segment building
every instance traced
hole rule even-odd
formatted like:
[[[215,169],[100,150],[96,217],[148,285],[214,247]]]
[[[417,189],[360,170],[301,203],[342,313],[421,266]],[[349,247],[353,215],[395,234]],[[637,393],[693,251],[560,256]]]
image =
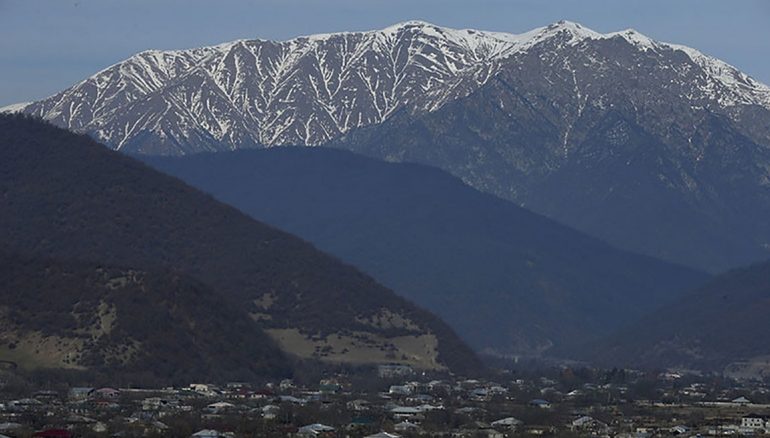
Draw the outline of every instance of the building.
[[[380,378],[390,378],[408,376],[414,374],[414,371],[412,367],[405,365],[379,365],[378,368],[378,374]]]
[[[529,402],[529,406],[533,406],[541,408],[546,409],[551,407],[551,403],[549,401],[542,399],[534,399]]]
[[[514,417],[507,417],[492,422],[491,425],[493,428],[500,429],[507,429],[514,430],[524,424],[522,421]]]
[[[398,435],[386,432],[380,432],[375,434],[366,436],[365,438],[400,438],[400,435]]]
[[[318,423],[307,425],[299,428],[297,434],[301,436],[306,436],[310,437],[331,435],[335,430],[333,427]]]
[[[743,416],[741,422],[741,429],[760,430],[765,429],[767,422],[766,418],[760,415],[753,413]]]

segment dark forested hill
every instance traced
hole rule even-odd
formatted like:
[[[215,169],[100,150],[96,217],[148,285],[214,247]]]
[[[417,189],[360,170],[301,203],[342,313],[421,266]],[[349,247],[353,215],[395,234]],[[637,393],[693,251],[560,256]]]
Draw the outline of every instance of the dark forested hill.
[[[210,286],[262,327],[286,351],[302,357],[354,363],[403,362],[426,368],[449,367],[461,372],[478,367],[476,357],[441,320],[392,293],[369,277],[323,253],[302,240],[254,220],[204,194],[133,159],[106,148],[83,135],[77,135],[34,119],[0,115],[0,243],[19,253],[110,264],[143,270],[161,268],[183,272]]]
[[[555,346],[563,351],[612,330],[673,298],[707,278],[703,273],[623,251],[498,198],[475,190],[444,171],[421,165],[387,163],[342,151],[320,148],[274,148],[266,150],[196,155],[177,158],[143,158],[158,168],[178,177],[253,216],[298,235],[374,276],[377,280],[440,315],[475,347],[501,353],[538,354]]]
[[[290,373],[289,363],[279,348],[243,313],[224,303],[212,289],[179,273],[142,271],[109,267],[93,264],[21,257],[0,252],[0,359],[13,362],[23,369],[62,368],[111,376],[112,381],[154,383],[160,382],[182,384],[197,380],[220,381],[281,376]]]
[[[767,316],[770,312],[770,262],[724,273],[702,287],[682,297],[676,302],[652,312],[636,324],[614,336],[611,341],[602,344],[597,355],[603,364],[657,367],[669,367],[703,369],[761,377],[770,375],[770,345],[767,340],[770,329]]]

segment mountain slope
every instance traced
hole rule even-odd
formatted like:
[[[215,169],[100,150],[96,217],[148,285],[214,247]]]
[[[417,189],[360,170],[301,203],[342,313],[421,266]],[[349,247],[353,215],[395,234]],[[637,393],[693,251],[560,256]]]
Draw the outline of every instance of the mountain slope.
[[[767,315],[770,310],[770,264],[766,263],[731,271],[716,278],[704,286],[684,296],[670,305],[655,311],[628,329],[623,331],[601,346],[599,355],[604,363],[623,365],[692,368],[731,372],[737,374],[747,371],[751,374],[760,375],[770,372],[767,362],[770,352],[765,338],[770,328],[767,322]]]
[[[19,253],[97,262],[140,269],[168,268],[188,274],[215,289],[253,319],[288,352],[303,357],[358,363],[400,361],[428,368],[450,367],[458,371],[469,371],[479,366],[474,355],[441,320],[405,301],[361,273],[320,252],[301,240],[256,221],[169,176],[163,175],[130,158],[107,149],[84,136],[78,136],[47,124],[17,116],[0,116],[0,243]]]
[[[655,42],[633,32],[598,38],[565,31],[557,36],[509,57],[497,75],[468,96],[450,102],[433,112],[413,115],[399,114],[381,124],[353,131],[332,145],[388,160],[425,163],[446,169],[475,187],[495,194],[626,249],[714,271],[770,257],[770,225],[764,220],[770,213],[770,113],[765,96],[767,88],[744,78],[735,70],[714,60],[708,62],[688,49]],[[735,81],[715,76],[714,69]]]
[[[770,194],[770,89],[725,63],[687,47],[655,41],[631,30],[602,34],[564,20],[520,35],[445,28],[422,22],[407,22],[376,31],[305,36],[286,41],[243,40],[201,49],[141,52],[47,99],[14,108],[92,136],[121,151],[164,155],[282,145],[331,145],[389,160],[421,162],[447,170],[479,189],[510,200],[625,249],[715,272],[770,257]]]
[[[143,157],[156,168],[172,174],[259,219],[296,234],[374,276],[380,282],[441,316],[476,348],[504,354],[538,354],[555,349],[564,351],[602,335],[674,298],[679,291],[694,286],[707,276],[694,271],[622,251],[500,199],[477,191],[446,172],[420,165],[390,164],[338,150],[319,148],[275,148],[266,150],[194,155],[180,158]]]
[[[198,282],[177,273],[151,272],[115,268],[83,263],[21,257],[0,251],[0,358],[28,369],[61,368],[108,375],[115,381],[173,382],[182,384],[201,379],[220,381],[286,375],[290,369],[289,363],[275,344],[244,314],[223,304],[215,292]]]

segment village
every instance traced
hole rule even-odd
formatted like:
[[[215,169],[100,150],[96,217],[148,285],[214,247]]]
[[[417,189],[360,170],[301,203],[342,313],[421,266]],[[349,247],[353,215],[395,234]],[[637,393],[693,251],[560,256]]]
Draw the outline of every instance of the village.
[[[40,437],[44,438],[93,437],[158,437],[162,436],[206,438],[229,437],[364,437],[371,438],[432,437],[589,436],[605,437],[700,436],[743,436],[770,433],[770,389],[764,383],[674,372],[650,373],[622,370],[556,368],[538,372],[500,372],[489,378],[466,379],[449,375],[422,373],[403,365],[381,365],[364,376],[345,372],[330,373],[314,383],[301,383],[288,379],[256,385],[234,382],[224,384],[194,383],[178,388],[65,387],[49,383],[49,389],[37,388],[27,393],[3,380],[0,392],[0,438]]]

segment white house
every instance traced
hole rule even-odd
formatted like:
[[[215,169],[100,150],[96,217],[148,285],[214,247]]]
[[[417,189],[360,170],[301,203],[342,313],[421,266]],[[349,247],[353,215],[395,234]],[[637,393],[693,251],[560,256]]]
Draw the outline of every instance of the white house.
[[[756,430],[765,429],[767,424],[766,418],[760,415],[752,413],[742,417],[741,422],[741,428]]]
[[[523,423],[522,421],[514,417],[507,417],[492,422],[491,425],[492,427],[497,428],[514,429],[522,425]]]
[[[216,430],[210,429],[204,429],[195,433],[190,437],[195,438],[223,438],[229,436],[228,434],[222,433]]]
[[[391,416],[392,414],[395,419],[406,420],[411,419],[415,419],[420,416],[424,413],[423,409],[419,407],[411,407],[400,406],[390,409]]]
[[[298,435],[307,436],[315,436],[323,434],[332,432],[335,430],[333,427],[318,423],[308,425],[301,427],[298,431]]]
[[[367,436],[364,438],[400,438],[400,435],[393,434],[386,432],[383,431],[372,435]]]
[[[744,405],[750,404],[752,403],[750,400],[743,396],[737,398],[732,400],[731,403],[735,404]]]

